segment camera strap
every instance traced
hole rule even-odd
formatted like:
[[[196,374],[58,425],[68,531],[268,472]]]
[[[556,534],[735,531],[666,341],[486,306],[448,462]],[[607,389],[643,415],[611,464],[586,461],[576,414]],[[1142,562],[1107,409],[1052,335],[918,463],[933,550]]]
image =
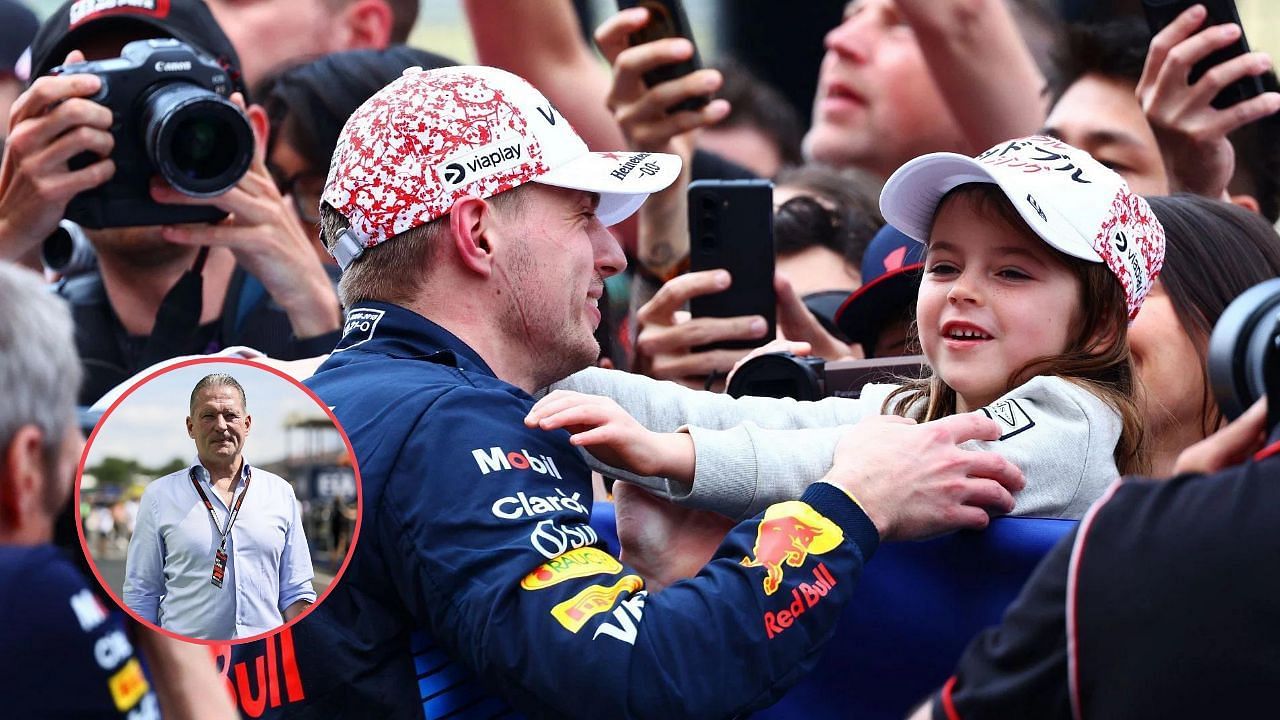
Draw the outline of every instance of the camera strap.
[[[251,468],[246,467],[244,471],[245,475],[244,486],[239,495],[232,504],[230,513],[225,528],[220,528],[213,505],[200,484],[194,465],[189,472],[189,477],[192,483],[206,508],[215,529],[220,534],[220,544],[215,553],[211,584],[218,588],[222,587],[225,574],[225,568],[228,556],[225,551],[226,542],[237,518],[251,482]]]
[[[143,355],[142,366],[148,366],[189,352],[189,346],[198,330],[202,307],[203,284],[202,273],[208,253],[208,247],[201,247],[191,268],[187,270],[165,296],[158,310],[154,326]]]

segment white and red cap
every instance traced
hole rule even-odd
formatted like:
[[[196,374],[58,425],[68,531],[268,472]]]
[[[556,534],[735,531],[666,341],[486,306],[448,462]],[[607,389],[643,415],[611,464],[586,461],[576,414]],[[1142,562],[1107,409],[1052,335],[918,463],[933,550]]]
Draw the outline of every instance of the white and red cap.
[[[1091,262],[1105,262],[1124,288],[1131,320],[1136,315],[1164,263],[1165,231],[1146,201],[1132,192],[1122,177],[1098,162],[1088,153],[1050,137],[1035,136],[1006,141],[973,158],[953,153],[934,153],[915,158],[898,169],[885,184],[879,203],[886,221],[917,241],[927,242],[939,201],[951,190],[965,183],[993,183],[1000,187],[1027,225],[1050,246],[1068,255]]]
[[[459,66],[427,70],[413,68],[371,97],[348,119],[338,141],[322,198],[344,216],[350,225],[330,251],[345,270],[364,250],[449,213],[455,201],[469,195],[487,198],[530,181],[600,194],[597,216],[605,226],[616,224],[634,213],[650,193],[666,188],[680,175],[680,157],[659,153],[591,152],[568,122],[537,89],[518,76],[493,67]]]

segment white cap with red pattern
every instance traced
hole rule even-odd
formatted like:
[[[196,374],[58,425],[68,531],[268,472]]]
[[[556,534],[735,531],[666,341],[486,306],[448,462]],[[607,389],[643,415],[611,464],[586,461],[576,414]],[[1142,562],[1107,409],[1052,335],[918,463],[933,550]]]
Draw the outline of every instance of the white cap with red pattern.
[[[345,270],[364,250],[449,213],[455,201],[469,195],[487,198],[530,181],[600,194],[597,216],[606,227],[633,215],[649,194],[666,188],[680,175],[680,157],[659,153],[591,152],[572,127],[540,92],[520,77],[500,69],[478,66],[457,66],[424,71],[415,67],[371,97],[347,120],[336,147],[322,199],[343,215],[350,225],[330,251]]]
[[[1085,152],[1050,137],[1034,136],[1004,142],[974,158],[952,153],[934,153],[915,158],[898,169],[885,184],[879,201],[886,221],[917,241],[927,242],[939,201],[951,190],[965,183],[993,183],[1000,187],[1030,228],[1052,247],[1068,255],[1092,262],[1105,262],[1124,287],[1130,318],[1135,317],[1164,263],[1165,231],[1145,200],[1131,192],[1124,179]]]

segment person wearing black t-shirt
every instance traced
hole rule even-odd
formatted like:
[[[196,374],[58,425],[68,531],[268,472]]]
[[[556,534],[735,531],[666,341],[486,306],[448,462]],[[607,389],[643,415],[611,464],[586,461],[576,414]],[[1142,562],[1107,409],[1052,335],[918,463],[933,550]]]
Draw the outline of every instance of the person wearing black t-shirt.
[[[1274,712],[1276,687],[1280,687],[1280,647],[1274,632],[1280,625],[1280,581],[1274,571],[1280,564],[1280,533],[1276,530],[1280,495],[1280,428],[1273,430],[1262,450],[1255,447],[1264,433],[1265,406],[1260,403],[1230,426],[1183,452],[1172,480],[1126,479],[1115,486],[1044,560],[998,626],[983,632],[969,645],[950,681],[912,718],[942,720],[990,718],[1111,718],[1244,717]]]

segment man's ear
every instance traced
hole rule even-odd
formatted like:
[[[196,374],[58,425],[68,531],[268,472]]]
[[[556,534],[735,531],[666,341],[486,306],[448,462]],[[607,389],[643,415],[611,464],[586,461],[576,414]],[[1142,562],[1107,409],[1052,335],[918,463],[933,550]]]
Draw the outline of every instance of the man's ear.
[[[254,136],[255,154],[258,157],[266,158],[267,145],[270,129],[270,123],[265,109],[261,105],[253,104],[246,109],[245,113],[253,131]]]
[[[0,457],[0,530],[11,531],[21,529],[30,523],[41,510],[42,492],[45,470],[43,454],[43,433],[35,425],[24,425],[18,429],[9,445]]]
[[[493,271],[495,241],[498,239],[497,219],[491,205],[482,199],[473,195],[469,195],[455,201],[448,216],[454,249],[459,260],[468,270],[488,278]]]
[[[384,49],[390,44],[393,21],[393,13],[387,0],[355,0],[348,3],[343,11],[342,25],[347,30],[347,40],[344,49]]]
[[[190,439],[195,439],[194,430],[194,423],[192,418],[188,416],[185,422],[188,435]]]
[[[1244,208],[1252,212],[1260,214],[1261,210],[1260,204],[1254,196],[1245,194],[1239,194],[1237,195],[1230,195],[1229,199],[1231,203]]]
[[[246,413],[245,420],[245,437],[247,438],[251,430],[252,420],[252,416]]]

